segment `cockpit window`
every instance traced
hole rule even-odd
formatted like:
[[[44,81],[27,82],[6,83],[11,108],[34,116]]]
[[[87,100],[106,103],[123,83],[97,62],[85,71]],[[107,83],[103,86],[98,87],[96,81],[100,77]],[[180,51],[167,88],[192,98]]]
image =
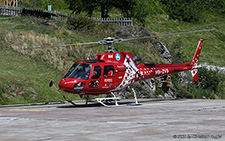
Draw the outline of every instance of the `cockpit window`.
[[[67,78],[71,73],[77,66],[79,64],[73,64],[72,66],[67,73],[63,78]]]
[[[111,65],[107,66],[104,66],[104,77],[110,77],[114,76],[114,67]]]
[[[92,77],[90,78],[94,79],[98,79],[101,75],[101,67],[99,66],[95,66],[92,73]]]
[[[74,78],[83,79],[87,80],[89,78],[91,67],[91,65],[87,64],[74,64],[69,71],[64,77],[64,78],[68,77],[69,78]]]

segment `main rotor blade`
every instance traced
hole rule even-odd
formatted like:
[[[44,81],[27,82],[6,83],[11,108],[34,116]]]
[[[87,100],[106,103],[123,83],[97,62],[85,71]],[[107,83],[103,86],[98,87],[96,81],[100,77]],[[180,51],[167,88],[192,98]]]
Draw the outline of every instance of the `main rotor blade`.
[[[216,28],[213,28],[211,29],[197,30],[193,31],[183,32],[173,33],[161,35],[148,36],[136,38],[124,39],[121,41],[129,41],[133,40],[146,39],[160,37],[168,36],[175,35],[186,34],[191,33],[202,32],[216,30]]]
[[[213,29],[209,29],[199,30],[184,32],[173,33],[161,35],[148,36],[136,38],[124,39],[114,39],[113,37],[113,41],[109,36],[110,40],[108,42],[106,37],[104,40],[102,40],[95,42],[80,43],[66,44],[58,45],[46,46],[48,47],[44,46],[31,48],[20,49],[22,50],[33,49],[50,48],[55,48],[62,47],[71,46],[82,45],[97,44],[110,44],[108,45],[113,44],[120,43],[124,41],[129,41],[133,40],[146,39],[160,37],[175,35],[186,34],[191,33],[202,32],[216,30],[214,27]]]
[[[97,41],[99,42],[94,42],[80,43],[66,44],[58,45],[46,46],[48,47],[44,46],[30,48],[20,49],[23,50],[30,50],[34,49],[49,48],[56,48],[60,47],[73,46],[81,45],[96,44],[102,44],[102,41]]]

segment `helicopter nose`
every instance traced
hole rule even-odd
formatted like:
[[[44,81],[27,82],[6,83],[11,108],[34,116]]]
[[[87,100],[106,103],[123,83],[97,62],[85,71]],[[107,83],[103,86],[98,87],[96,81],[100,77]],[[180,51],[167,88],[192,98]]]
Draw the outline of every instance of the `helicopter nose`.
[[[82,81],[79,81],[75,79],[65,78],[64,78],[60,80],[59,84],[59,88],[64,91],[66,92],[70,92],[74,93],[74,91],[76,92],[80,92],[84,88],[86,83]]]
[[[73,87],[76,82],[76,81],[70,79],[64,78],[60,80],[59,84],[59,88],[62,90],[67,92],[68,91],[74,90],[73,89]]]

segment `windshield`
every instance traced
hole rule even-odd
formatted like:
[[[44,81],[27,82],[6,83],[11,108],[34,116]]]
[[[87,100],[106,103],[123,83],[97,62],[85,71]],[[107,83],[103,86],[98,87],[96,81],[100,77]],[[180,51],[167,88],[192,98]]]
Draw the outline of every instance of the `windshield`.
[[[66,75],[65,74],[64,78],[68,77],[69,78],[74,78],[83,79],[87,80],[89,78],[91,67],[91,65],[87,64],[74,64],[70,69]]]

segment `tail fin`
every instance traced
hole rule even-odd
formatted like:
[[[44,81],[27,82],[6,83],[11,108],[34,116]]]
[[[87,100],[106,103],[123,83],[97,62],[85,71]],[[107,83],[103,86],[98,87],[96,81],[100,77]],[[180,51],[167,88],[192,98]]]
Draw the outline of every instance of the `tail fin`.
[[[197,66],[197,64],[200,54],[202,47],[203,40],[201,38],[200,40],[196,50],[195,54],[192,61],[192,65]]]
[[[197,82],[198,80],[198,70],[196,69],[192,69],[191,71],[194,82]]]
[[[192,76],[195,82],[199,81],[198,80],[198,72],[196,68],[199,67],[197,65],[200,54],[202,47],[203,40],[201,38],[197,47],[196,51],[191,64],[193,67],[192,71],[191,69]]]

